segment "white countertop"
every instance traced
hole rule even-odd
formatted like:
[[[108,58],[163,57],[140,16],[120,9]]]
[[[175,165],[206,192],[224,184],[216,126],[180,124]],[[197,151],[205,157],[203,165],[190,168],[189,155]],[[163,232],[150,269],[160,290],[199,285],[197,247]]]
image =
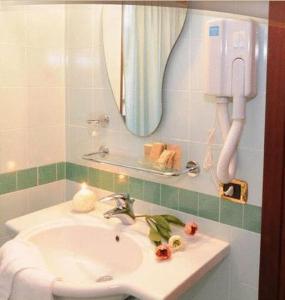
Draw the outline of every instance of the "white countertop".
[[[199,233],[187,241],[187,248],[183,251],[175,252],[173,256],[169,261],[157,262],[153,254],[153,258],[141,267],[129,277],[127,282],[122,282],[113,286],[108,286],[108,291],[109,295],[123,294],[129,294],[145,300],[175,299],[184,292],[191,287],[224,258],[228,255],[230,247],[228,243]],[[14,219],[9,220],[6,224],[12,233],[16,234],[51,221],[56,221],[62,218],[72,220],[72,222],[86,218],[91,221],[94,216],[98,223],[98,218],[104,222],[110,224],[116,224],[117,229],[120,221],[116,219],[105,220],[102,216],[102,212],[106,211],[111,206],[99,202],[96,210],[87,214],[77,214],[71,212],[71,202],[69,201]],[[126,226],[121,224],[122,231],[134,232],[136,235],[147,236],[148,230],[148,226],[142,221],[138,221],[133,225]],[[96,288],[96,296],[106,296],[106,289]],[[72,295],[82,295],[82,289],[73,286]],[[57,295],[65,295],[64,289],[59,286],[57,290]],[[85,296],[90,295],[92,287],[91,286],[88,293],[86,289]],[[153,251],[153,246],[149,241],[150,251]]]

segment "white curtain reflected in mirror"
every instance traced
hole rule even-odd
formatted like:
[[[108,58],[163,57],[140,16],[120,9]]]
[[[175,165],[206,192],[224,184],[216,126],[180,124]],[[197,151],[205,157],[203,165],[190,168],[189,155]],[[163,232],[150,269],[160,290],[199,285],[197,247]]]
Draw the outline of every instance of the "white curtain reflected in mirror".
[[[104,8],[103,19],[103,33],[104,47],[107,69],[115,100],[116,103],[128,129],[136,135],[142,136],[146,136],[154,132],[159,125],[162,115],[162,91],[164,74],[168,59],[172,49],[182,29],[186,17],[187,9],[175,7],[149,6],[131,5],[106,5]]]

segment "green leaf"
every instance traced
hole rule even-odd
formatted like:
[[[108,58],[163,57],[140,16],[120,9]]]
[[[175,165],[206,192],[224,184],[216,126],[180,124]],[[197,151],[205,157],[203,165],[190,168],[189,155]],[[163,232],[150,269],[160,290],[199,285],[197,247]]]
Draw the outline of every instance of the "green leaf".
[[[162,227],[158,225],[157,224],[157,229],[160,235],[167,241],[169,240],[170,236],[171,236],[170,231],[169,231]]]
[[[161,236],[163,238],[168,241],[168,240],[170,237],[171,230],[166,229],[158,223],[151,217],[147,219],[147,221],[150,227],[152,228],[154,226]]]
[[[154,215],[156,216],[152,216],[152,218],[158,226],[163,227],[165,230],[170,231],[171,231],[170,226],[168,222],[163,216],[159,215]]]
[[[185,226],[185,223],[183,222],[178,218],[172,215],[162,215],[167,221],[176,225],[183,226]]]
[[[154,242],[157,243],[161,242],[161,237],[159,233],[153,228],[151,226],[149,233],[149,239]]]

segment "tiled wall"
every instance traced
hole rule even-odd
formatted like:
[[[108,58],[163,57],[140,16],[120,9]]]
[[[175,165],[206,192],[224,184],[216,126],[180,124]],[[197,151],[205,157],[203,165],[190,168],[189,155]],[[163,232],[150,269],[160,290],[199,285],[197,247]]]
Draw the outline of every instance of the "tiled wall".
[[[196,160],[202,165],[206,150],[207,135],[215,120],[215,98],[204,95],[203,86],[205,75],[204,63],[205,59],[205,51],[203,35],[205,22],[210,19],[230,15],[198,11],[192,11],[188,18],[182,35],[175,49],[167,70],[164,97],[164,112],[161,124],[156,132],[149,137],[141,138],[135,137],[125,128],[113,99],[106,72],[104,61],[102,40],[98,37],[100,33],[100,7],[87,6],[67,6],[67,41],[66,45],[69,56],[67,71],[67,160],[72,162],[83,163],[82,154],[94,151],[102,144],[107,145],[112,153],[127,153],[127,155],[143,155],[143,143],[157,141],[180,144],[183,150],[184,160]],[[259,38],[260,50],[258,66],[258,96],[247,103],[247,118],[239,149],[239,163],[237,177],[246,180],[249,184],[249,204],[261,206],[263,169],[264,118],[265,110],[265,90],[267,35],[267,26],[264,22],[259,24]],[[209,172],[202,170],[201,175],[193,180],[187,177],[166,179],[130,171],[125,169],[120,171],[142,178],[174,186],[212,195],[217,195],[216,187]],[[92,138],[86,124],[88,118],[97,117],[104,112],[110,116],[110,127],[98,131],[97,136]],[[77,27],[77,40],[69,36],[69,23],[79,23],[81,13],[85,20],[91,19],[91,25],[86,21]],[[220,132],[218,127],[214,154],[216,159],[222,146]],[[86,27],[92,26],[97,29],[87,31]],[[117,167],[109,170],[118,171]]]
[[[65,22],[65,7],[61,5],[47,6],[25,6],[15,5],[17,6],[2,6],[0,10],[0,126],[0,176],[0,243],[7,239],[3,224],[6,220],[48,205],[46,195],[53,195],[52,201],[64,201],[64,181],[50,183],[45,186],[34,187],[28,190],[21,189],[34,186],[43,182],[37,180],[38,171],[37,167],[66,160],[65,159],[65,62],[64,58],[65,50],[64,46]],[[12,192],[7,195],[3,192]]]
[[[260,207],[249,205],[243,205],[221,200],[217,197],[184,189],[177,188],[169,185],[161,184],[146,180],[142,180],[138,178],[102,170],[92,167],[88,167],[68,162],[66,166],[66,178],[74,182],[80,183],[84,182],[93,187],[116,193],[127,192],[134,198],[143,200],[151,204],[157,204],[172,209],[187,213],[207,219],[255,232],[260,233],[260,227],[261,211]]]
[[[103,48],[101,36],[101,5],[69,5],[43,6],[22,6],[0,10],[0,58],[1,75],[0,80],[1,105],[0,114],[0,216],[0,244],[7,238],[3,224],[8,219],[63,201],[66,193],[68,200],[78,188],[76,181],[87,180],[98,189],[112,191],[128,191],[145,201],[137,201],[137,207],[151,213],[169,211],[186,218],[193,218],[198,222],[201,232],[229,241],[232,249],[229,257],[197,286],[186,295],[184,299],[205,300],[257,300],[259,249],[259,238],[262,186],[265,92],[267,26],[263,23],[259,25],[260,57],[258,67],[258,96],[247,104],[247,122],[240,146],[238,177],[249,181],[249,205],[245,207],[224,202],[215,197],[216,189],[209,174],[203,170],[198,178],[188,177],[165,179],[120,168],[104,168],[99,165],[87,163],[81,159],[82,154],[93,151],[105,143],[113,152],[142,153],[143,144],[150,141],[161,141],[181,144],[185,160],[190,158],[201,163],[206,149],[207,132],[214,122],[214,99],[203,95],[204,59],[203,27],[206,20],[227,15],[191,10],[182,35],[175,50],[167,72],[164,96],[164,115],[160,127],[150,138],[136,138],[126,130],[112,98],[103,57]],[[95,117],[106,112],[111,117],[110,127],[100,131],[92,138],[86,124],[87,119]],[[54,164],[65,160],[92,168],[80,167],[67,163],[67,188],[65,191],[64,164]],[[221,147],[221,139],[218,131],[217,143],[214,148],[216,157]],[[66,49],[66,70],[64,55]]]
[[[145,201],[139,203],[143,210],[154,212],[169,210],[178,215],[188,212],[187,218],[194,218],[200,225],[203,232],[230,242],[232,248],[230,257],[198,285],[186,295],[184,299],[204,300],[208,299],[231,300],[256,300],[258,291],[259,249],[260,237],[259,233],[262,192],[265,95],[267,32],[267,23],[259,19],[259,29],[258,94],[256,98],[248,102],[246,124],[239,149],[239,166],[237,177],[249,182],[249,206],[240,206],[216,199],[217,191],[209,173],[203,170],[197,178],[182,177],[166,179],[121,168],[109,167],[86,162],[81,159],[82,154],[94,151],[102,144],[108,145],[112,153],[123,153],[130,155],[142,154],[143,144],[147,142],[158,141],[181,144],[184,154],[184,159],[192,159],[202,163],[205,153],[208,130],[213,126],[215,118],[215,102],[213,97],[205,97],[203,90],[205,52],[203,30],[206,21],[218,17],[230,17],[226,14],[191,10],[182,35],[177,45],[167,71],[164,95],[164,115],[159,129],[150,137],[140,138],[133,136],[125,127],[115,105],[108,81],[104,61],[102,40],[100,39],[101,29],[100,6],[67,6],[67,37],[66,44],[69,61],[66,71],[67,79],[67,161],[78,165],[67,164],[67,178],[77,182],[89,180],[90,184],[101,189],[111,191],[129,191],[133,195]],[[97,131],[96,137],[92,137],[86,125],[86,120],[97,116],[106,112],[110,117],[110,127]],[[214,149],[216,159],[221,148],[221,137],[218,129],[217,139]],[[79,186],[68,180],[67,195],[71,196]],[[72,33],[74,26],[78,23],[76,38]]]

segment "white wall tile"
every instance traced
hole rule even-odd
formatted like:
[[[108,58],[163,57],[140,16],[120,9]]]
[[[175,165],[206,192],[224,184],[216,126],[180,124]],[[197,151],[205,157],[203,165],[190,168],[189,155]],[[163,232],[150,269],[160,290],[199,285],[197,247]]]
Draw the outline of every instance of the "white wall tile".
[[[185,300],[204,300],[208,299],[215,300],[229,300],[228,296],[229,270],[229,261],[227,258],[223,261],[211,271],[191,289],[178,299]],[[243,300],[248,300],[247,298]]]
[[[253,290],[258,288],[259,272],[260,239],[260,235],[252,232],[245,231],[240,229],[232,228],[231,251],[230,255],[231,261],[231,292],[230,290],[231,298],[229,299],[238,299],[237,295],[241,295],[249,293],[256,296],[258,294]],[[245,286],[251,287],[251,291],[246,289],[244,292],[243,290]],[[252,297],[248,299],[252,299],[253,295]]]
[[[67,145],[66,145],[68,150],[67,155],[67,159],[68,161],[77,162],[82,162],[81,158],[83,155],[94,151],[93,147],[92,146],[92,140],[90,136],[86,127],[82,127],[70,126],[67,130]]]
[[[191,88],[193,91],[196,90],[203,90],[204,88],[205,72],[205,40],[201,39],[190,39],[191,45],[190,59],[191,71],[192,76],[191,77]]]
[[[263,176],[263,161],[264,153],[263,151],[246,149],[242,148],[238,148],[238,167],[236,176],[248,182],[249,188],[248,203],[259,206],[262,206],[262,198]]]
[[[28,190],[29,194],[28,202],[29,212],[32,212],[38,210],[43,209],[50,206],[58,204],[64,201],[65,201],[65,181],[63,181],[65,180],[59,181],[32,188]]]
[[[25,87],[27,83],[27,68],[26,49],[25,47],[16,45],[0,45],[0,67],[1,71],[0,78],[0,87]]]
[[[92,54],[92,48],[86,48],[82,49],[69,49],[68,52],[67,63],[68,61],[66,77],[68,87],[77,88],[91,88],[93,85],[94,63],[94,58]]]
[[[66,24],[69,24],[66,28],[66,42],[69,48],[92,48],[94,35],[93,33],[95,29],[95,25],[94,12],[95,8],[94,5],[67,5],[66,10]]]
[[[92,119],[94,117],[93,112],[93,107],[94,107],[93,103],[95,102],[93,89],[69,89],[67,90],[68,112],[68,124],[71,124],[81,126],[87,126],[87,121],[88,119]]]
[[[94,12],[93,17],[94,22],[93,39],[93,45],[95,49],[98,45],[102,45],[103,43],[102,36],[103,32],[102,23],[102,19],[104,11],[104,5],[97,4],[94,8]]]
[[[80,184],[72,181],[66,180],[66,199],[65,199],[66,201],[71,200],[72,200],[74,195],[80,190],[81,186]]]
[[[64,54],[64,38],[65,16],[64,6],[59,5],[55,6],[32,6],[25,6],[5,7],[0,9],[0,28],[1,37],[0,44],[0,66],[1,70],[0,81],[0,137],[1,143],[0,172],[4,172],[41,165],[47,163],[64,160],[65,156],[65,94],[64,69],[65,65]],[[34,88],[28,88],[29,84]]]
[[[65,84],[65,75],[64,71],[65,65],[65,54],[63,48],[36,48],[28,47],[27,50],[28,72],[28,82],[29,86],[34,87],[63,87]]]
[[[29,89],[28,104],[29,126],[35,128],[53,126],[59,125],[64,126],[65,124],[65,87],[54,88],[50,88],[32,87]]]
[[[65,160],[65,126],[52,126],[54,127],[31,128],[29,131],[28,141],[29,153],[29,166],[36,166],[53,163]]]
[[[28,128],[28,91],[27,87],[18,88],[14,88],[10,87],[11,88],[0,88],[0,130],[6,130]]]
[[[0,196],[0,245],[9,238],[8,232],[6,227],[5,226],[5,222],[9,220],[20,216],[28,213],[29,212],[28,201],[28,193],[25,189],[25,191],[20,191],[7,194],[3,195]]]
[[[1,7],[0,14],[0,35],[1,37],[0,44],[21,45],[25,45],[27,36],[27,25],[26,6],[7,6],[5,7]]]
[[[32,47],[41,48],[64,48],[65,44],[65,5],[45,5],[44,7],[41,5],[30,5],[26,7],[27,11],[27,44]]]
[[[26,168],[30,167],[29,166],[29,158],[28,135],[28,131],[24,129],[19,129],[15,130],[4,131],[0,132],[0,141],[1,147],[0,145],[1,150],[0,155],[0,172],[8,172]]]
[[[236,288],[234,292],[231,293],[230,298],[231,296],[230,300],[238,300],[242,299],[251,300],[257,300],[258,298],[258,288],[255,288],[244,284],[240,284],[238,288]]]
[[[64,51],[65,11],[64,6],[59,5],[53,6],[2,6],[0,12],[0,98],[0,173],[32,167],[65,160],[65,64]],[[10,238],[4,227],[4,222],[37,209],[52,205],[65,200],[65,181],[37,187],[31,194],[29,190],[25,190],[7,194],[0,196],[0,244]]]
[[[215,98],[210,96],[206,96],[203,91],[192,91],[190,103],[188,107],[188,113],[190,122],[188,122],[189,129],[188,134],[188,139],[192,142],[206,143],[208,139],[209,132],[212,128],[216,127],[216,139],[215,143],[221,143],[221,136],[219,127],[216,120],[216,105]]]

